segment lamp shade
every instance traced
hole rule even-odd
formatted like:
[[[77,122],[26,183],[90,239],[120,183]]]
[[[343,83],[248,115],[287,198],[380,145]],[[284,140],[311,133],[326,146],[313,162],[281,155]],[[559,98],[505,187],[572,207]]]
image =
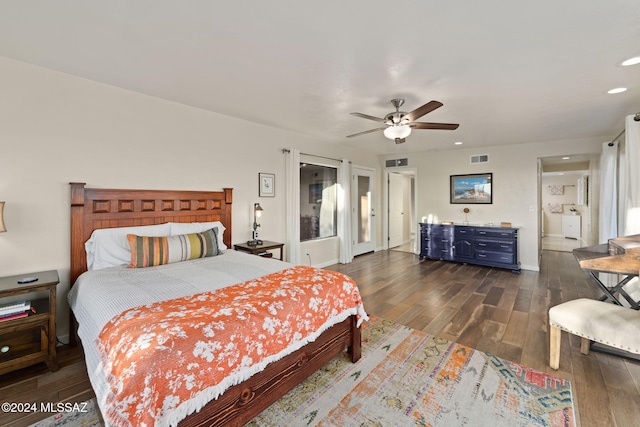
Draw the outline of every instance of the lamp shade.
[[[0,232],[7,232],[4,222],[3,214],[5,202],[4,201],[0,201]]]
[[[383,133],[388,139],[395,140],[396,138],[403,139],[407,137],[411,134],[411,128],[406,125],[394,125],[386,128]]]

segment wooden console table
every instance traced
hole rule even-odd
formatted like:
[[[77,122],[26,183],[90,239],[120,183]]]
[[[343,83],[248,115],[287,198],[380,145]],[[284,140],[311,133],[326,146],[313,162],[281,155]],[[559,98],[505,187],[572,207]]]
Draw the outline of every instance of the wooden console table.
[[[634,310],[640,310],[640,299],[635,299],[626,292],[624,288],[632,279],[640,274],[640,234],[613,239],[609,239],[609,243],[575,249],[573,253],[581,268],[587,272],[603,293],[602,301],[608,300],[616,305],[623,305],[619,297],[623,297]],[[608,287],[598,278],[598,273],[609,273],[624,276],[614,287]]]

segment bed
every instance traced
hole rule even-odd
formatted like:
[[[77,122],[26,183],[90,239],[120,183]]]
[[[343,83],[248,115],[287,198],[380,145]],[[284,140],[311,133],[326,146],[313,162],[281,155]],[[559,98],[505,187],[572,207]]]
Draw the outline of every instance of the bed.
[[[89,270],[85,245],[95,230],[171,225],[177,230],[189,230],[193,223],[218,223],[223,232],[213,237],[217,244],[231,248],[232,188],[221,191],[124,190],[89,188],[83,183],[71,183],[71,237],[70,294],[71,318],[69,335],[71,344],[76,345],[78,335],[84,348],[89,375],[103,413],[107,410],[102,388],[116,377],[115,371],[103,372],[107,343],[132,329],[117,322],[126,317],[135,318],[142,327],[148,327],[144,316],[160,311],[157,306],[168,302],[184,304],[183,299],[202,301],[202,296],[218,291],[228,295],[238,288],[245,295],[243,286],[273,281],[276,276],[284,283],[290,282],[291,272],[305,268],[301,276],[321,274],[306,267],[296,266],[227,249],[221,255],[146,268],[117,267]],[[353,362],[359,360],[361,354],[359,322],[367,318],[356,288],[353,293],[359,301],[357,307],[339,311],[340,315],[324,322],[322,327],[310,333],[286,349],[257,362],[247,378],[235,376],[228,381],[216,379],[216,389],[206,397],[208,403],[188,402],[178,413],[162,419],[161,424],[186,426],[209,425],[243,425],[338,354],[348,351]],[[223,281],[213,289],[204,289],[205,276],[210,270]],[[149,310],[142,315],[137,311],[142,301]],[[141,287],[123,288],[122,279],[126,282]],[[150,302],[145,298],[152,293],[155,300]],[[121,311],[119,315],[107,322],[107,318]],[[344,279],[340,276],[330,276],[339,281]],[[176,367],[182,359],[175,358]],[[221,274],[217,268],[225,268]],[[90,257],[89,264],[96,262]],[[166,281],[171,286],[163,287]],[[211,306],[203,303],[208,310]],[[152,358],[158,360],[166,356]]]

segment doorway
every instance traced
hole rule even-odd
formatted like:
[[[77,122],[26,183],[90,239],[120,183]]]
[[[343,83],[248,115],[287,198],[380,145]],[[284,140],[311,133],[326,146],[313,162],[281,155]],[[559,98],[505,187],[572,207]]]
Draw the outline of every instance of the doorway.
[[[538,238],[539,258],[544,250],[570,252],[574,249],[585,246],[589,246],[597,243],[597,207],[594,202],[592,181],[594,166],[597,162],[597,154],[570,154],[566,155],[538,158],[538,204],[540,208],[538,219]]]
[[[386,177],[385,181],[386,189],[385,199],[387,219],[384,222],[384,234],[386,238],[386,248],[401,251],[413,253],[417,253],[416,244],[416,231],[418,226],[416,210],[416,179],[417,171],[414,169],[402,169],[400,170],[385,170]]]

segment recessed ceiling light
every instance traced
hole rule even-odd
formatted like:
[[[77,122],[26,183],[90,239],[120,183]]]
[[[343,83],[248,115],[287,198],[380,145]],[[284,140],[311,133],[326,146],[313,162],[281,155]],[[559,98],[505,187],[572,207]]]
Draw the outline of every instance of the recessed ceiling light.
[[[559,175],[563,175],[565,174],[561,172],[559,173],[557,174]]]
[[[568,160],[571,158],[567,156],[564,157],[562,157],[562,160]]]
[[[453,144],[457,145],[462,145],[463,143],[459,141],[458,141]]]
[[[640,64],[640,56],[635,56],[637,57],[633,57],[626,60],[621,63],[622,66],[629,66],[633,65]]]
[[[615,94],[624,92],[628,89],[627,88],[619,87],[620,88],[615,88],[608,91],[606,92],[609,94]]]

